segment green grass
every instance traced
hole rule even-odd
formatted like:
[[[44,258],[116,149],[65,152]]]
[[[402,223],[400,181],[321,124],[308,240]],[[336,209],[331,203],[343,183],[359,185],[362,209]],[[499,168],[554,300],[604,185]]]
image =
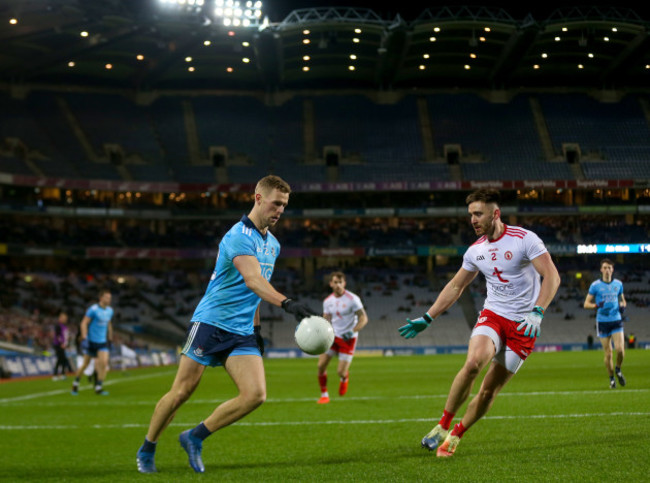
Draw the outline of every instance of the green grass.
[[[315,359],[267,360],[268,400],[263,406],[238,423],[211,436],[204,445],[205,475],[194,475],[176,439],[181,430],[195,426],[222,400],[234,396],[234,386],[221,367],[207,370],[198,390],[179,412],[159,442],[156,475],[139,475],[135,466],[135,454],[142,441],[156,400],[169,388],[175,374],[175,367],[143,369],[108,375],[109,397],[96,397],[85,385],[77,398],[68,393],[70,380],[56,383],[48,379],[0,384],[0,481],[434,481],[650,481],[650,351],[628,350],[624,366],[629,385],[610,391],[600,351],[534,354],[498,397],[490,413],[467,432],[453,458],[443,460],[420,448],[420,440],[439,419],[451,381],[465,358],[461,355],[367,358],[357,357],[352,366],[349,394],[339,399],[334,367],[330,366],[330,405],[316,405],[318,394]]]

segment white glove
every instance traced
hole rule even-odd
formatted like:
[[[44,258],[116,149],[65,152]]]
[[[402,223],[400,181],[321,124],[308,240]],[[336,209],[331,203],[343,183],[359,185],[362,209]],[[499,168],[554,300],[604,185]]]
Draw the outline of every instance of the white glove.
[[[531,312],[521,321],[515,321],[520,322],[517,328],[517,331],[521,331],[525,326],[524,336],[528,336],[533,339],[541,334],[541,324],[544,314],[544,309],[539,306],[535,306]]]

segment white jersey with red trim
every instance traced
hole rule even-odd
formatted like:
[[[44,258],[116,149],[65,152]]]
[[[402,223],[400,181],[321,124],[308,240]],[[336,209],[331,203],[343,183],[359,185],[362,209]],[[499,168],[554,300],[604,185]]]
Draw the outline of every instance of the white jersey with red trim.
[[[462,269],[474,272],[479,271],[485,276],[487,289],[487,297],[484,304],[484,308],[510,320],[521,320],[532,310],[539,295],[542,279],[532,264],[532,260],[548,252],[542,240],[532,231],[519,227],[505,225],[505,231],[497,240],[489,240],[486,235],[478,239],[474,244],[469,247],[463,257]]]
[[[331,315],[331,322],[334,330],[335,336],[340,337],[347,332],[352,331],[358,322],[358,317],[355,313],[364,307],[359,297],[353,293],[346,290],[339,298],[333,292],[323,301],[323,313]],[[358,332],[354,332],[354,337],[358,337]]]

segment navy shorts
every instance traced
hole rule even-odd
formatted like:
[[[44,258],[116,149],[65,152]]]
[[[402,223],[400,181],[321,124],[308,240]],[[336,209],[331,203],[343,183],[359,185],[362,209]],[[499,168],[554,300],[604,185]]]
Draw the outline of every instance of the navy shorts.
[[[615,333],[623,331],[623,321],[615,321],[613,322],[597,322],[597,333],[599,338],[608,337]]]
[[[88,348],[84,352],[84,354],[89,356],[93,358],[97,357],[99,351],[109,351],[108,342],[103,342],[101,343],[88,340]]]
[[[254,334],[248,335],[241,335],[226,331],[215,326],[209,324],[198,322],[194,322],[187,328],[187,338],[182,353],[193,360],[205,366],[216,366],[223,365],[228,357],[236,355],[254,355],[261,356]]]

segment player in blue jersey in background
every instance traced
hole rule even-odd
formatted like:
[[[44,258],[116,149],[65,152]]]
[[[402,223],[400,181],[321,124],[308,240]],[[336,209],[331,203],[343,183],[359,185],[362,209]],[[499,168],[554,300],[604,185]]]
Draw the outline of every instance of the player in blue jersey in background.
[[[205,471],[201,454],[203,441],[214,432],[237,421],[261,405],[266,399],[266,384],[262,357],[264,346],[260,331],[259,305],[261,300],[281,307],[299,321],[306,316],[317,314],[312,309],[279,293],[269,282],[281,246],[269,229],[278,222],[288,203],[291,190],[288,184],[279,177],[271,175],[263,178],[256,184],[253,209],[229,230],[220,242],[214,270],[205,293],[194,312],[182,352],[176,377],[169,392],[162,397],[155,407],[144,443],[137,452],[137,470],[146,473],[156,472],[154,459],[157,442],[162,432],[172,420],[176,412],[195,390],[206,367],[222,365],[237,387],[238,395],[220,405],[194,428],[181,432],[179,442],[188,455],[190,465],[198,474]]]
[[[76,372],[72,388],[72,395],[78,395],[80,377],[93,358],[94,359],[96,372],[95,391],[97,395],[108,395],[108,392],[103,390],[103,383],[109,368],[109,352],[112,339],[112,328],[111,321],[114,311],[110,305],[112,297],[111,292],[107,289],[102,289],[99,294],[99,301],[88,308],[80,324],[81,340],[81,348],[84,354],[83,362]]]
[[[610,259],[603,259],[600,263],[600,270],[602,278],[592,283],[590,287],[584,303],[584,309],[597,309],[596,316],[596,329],[605,353],[604,360],[610,380],[610,388],[616,388],[616,382],[614,376],[615,374],[621,386],[626,386],[626,380],[621,371],[624,355],[624,334],[622,314],[626,306],[626,302],[623,291],[623,285],[621,281],[613,278],[614,264]],[[614,366],[612,344],[616,353],[616,362]]]

